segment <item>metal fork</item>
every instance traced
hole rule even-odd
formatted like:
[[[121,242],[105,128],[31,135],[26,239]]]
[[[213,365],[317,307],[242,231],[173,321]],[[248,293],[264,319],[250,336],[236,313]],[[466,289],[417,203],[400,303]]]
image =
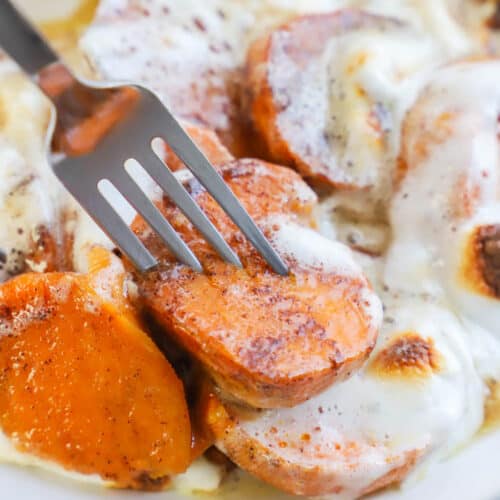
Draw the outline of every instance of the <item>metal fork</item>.
[[[0,0],[0,45],[40,87],[59,109],[63,112],[68,91],[86,96],[84,100],[92,109],[77,111],[85,117],[90,117],[96,106],[115,105],[120,119],[115,122],[98,124],[102,128],[90,143],[67,149],[65,158],[52,166],[55,174],[81,205],[140,271],[145,271],[157,266],[157,261],[99,191],[98,184],[104,180],[109,180],[162,239],[179,261],[201,272],[202,266],[197,258],[125,169],[125,163],[132,158],[138,162],[226,261],[241,267],[241,261],[176,177],[153,150],[153,140],[160,137],[164,140],[246,236],[275,272],[285,276],[288,272],[287,267],[219,174],[193,142],[170,112],[154,93],[139,85],[96,84],[76,78],[59,60],[42,36],[8,0]],[[44,84],[44,76],[58,71],[66,85],[62,93]],[[54,116],[51,134],[55,130],[68,128],[62,112]]]

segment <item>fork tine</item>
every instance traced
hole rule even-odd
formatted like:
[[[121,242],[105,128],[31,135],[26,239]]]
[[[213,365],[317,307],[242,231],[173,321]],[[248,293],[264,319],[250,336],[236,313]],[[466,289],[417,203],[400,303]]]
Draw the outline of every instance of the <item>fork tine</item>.
[[[145,272],[151,269],[157,265],[157,261],[146,248],[108,202],[99,192],[97,188],[87,197],[79,196],[79,191],[71,188],[71,183],[64,182],[64,176],[59,177],[72,194],[85,209],[92,218],[124,253],[141,272]]]
[[[164,106],[162,110],[163,122],[163,131],[168,139],[167,142],[177,155],[186,165],[245,235],[269,264],[275,272],[283,276],[288,275],[288,268],[243,207],[219,174],[168,110]]]
[[[140,164],[151,176],[179,208],[183,213],[202,234],[205,238],[217,251],[226,261],[239,267],[243,267],[238,257],[224,239],[217,229],[195,202],[184,187],[152,149],[150,158],[141,158]]]
[[[199,273],[203,271],[201,264],[191,250],[161,213],[143,192],[125,169],[113,178],[113,182],[122,195],[132,204],[137,211],[149,224],[161,238],[179,261],[189,266]]]

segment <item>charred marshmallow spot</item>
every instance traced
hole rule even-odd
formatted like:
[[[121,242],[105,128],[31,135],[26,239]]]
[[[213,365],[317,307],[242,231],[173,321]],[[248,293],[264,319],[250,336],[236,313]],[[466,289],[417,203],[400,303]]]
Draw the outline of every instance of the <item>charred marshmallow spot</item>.
[[[380,351],[370,365],[370,371],[380,377],[385,377],[389,378],[394,377],[414,378],[429,377],[434,373],[439,371],[440,365],[439,353],[436,351],[433,340],[430,338],[425,339],[417,333],[410,332],[401,335],[393,340],[387,347]]]
[[[481,294],[496,298],[500,298],[500,224],[491,224],[478,226],[471,235],[465,249],[461,274],[467,285]]]
[[[483,428],[484,430],[496,429],[498,424],[500,421],[500,381],[491,379],[487,382],[489,393],[487,400],[485,402],[485,414]]]
[[[479,228],[476,234],[475,248],[477,253],[478,263],[483,279],[495,296],[500,298],[500,224],[484,226]]]

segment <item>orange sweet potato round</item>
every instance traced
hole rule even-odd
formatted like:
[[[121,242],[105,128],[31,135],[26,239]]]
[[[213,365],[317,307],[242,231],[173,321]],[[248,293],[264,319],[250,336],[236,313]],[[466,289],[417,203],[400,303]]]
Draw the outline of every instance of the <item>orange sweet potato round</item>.
[[[369,187],[366,173],[355,174],[340,167],[337,157],[337,146],[330,140],[327,126],[322,117],[330,107],[327,89],[327,75],[322,65],[331,42],[345,34],[370,28],[382,30],[399,26],[399,22],[393,19],[374,15],[355,9],[343,9],[326,14],[315,14],[298,17],[254,41],[248,51],[246,65],[246,78],[247,106],[254,128],[266,146],[271,160],[278,163],[295,167],[303,176],[322,187],[333,186],[340,188],[360,189]]]
[[[190,463],[191,430],[183,386],[170,365],[149,337],[112,304],[106,303],[90,289],[87,278],[66,274],[53,273],[43,275],[25,274],[0,286],[0,428],[20,451],[57,464],[68,470],[85,474],[96,474],[117,486],[147,489],[158,489],[168,484],[170,475],[184,471]]]

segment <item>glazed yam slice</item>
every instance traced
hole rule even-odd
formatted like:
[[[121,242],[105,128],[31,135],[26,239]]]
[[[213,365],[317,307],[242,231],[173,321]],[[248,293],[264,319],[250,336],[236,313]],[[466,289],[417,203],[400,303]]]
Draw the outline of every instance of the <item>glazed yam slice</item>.
[[[190,462],[191,430],[183,386],[170,365],[150,339],[123,310],[103,301],[91,288],[90,281],[82,277],[55,273],[40,275],[25,274],[0,286],[0,429],[23,456],[23,463],[47,464],[85,475],[97,475],[114,486],[144,489],[160,489],[168,485],[170,475],[185,471]]]
[[[161,261],[159,268],[148,275],[138,277],[139,288],[147,308],[170,335],[199,360],[227,395],[253,406],[266,408],[294,406],[336,382],[348,376],[362,364],[374,346],[380,319],[380,303],[346,247],[326,239],[304,225],[316,201],[315,195],[294,171],[255,160],[239,160],[227,164],[221,169],[224,179],[267,235],[290,267],[290,276],[284,278],[273,273],[207,193],[192,178],[186,185],[197,202],[219,228],[226,240],[241,258],[244,268],[239,269],[223,262],[171,203],[165,200],[158,206],[200,259],[205,269],[205,274],[199,274],[176,262],[152,232],[138,219],[134,225],[135,231]]]
[[[445,309],[430,303],[425,303],[414,296],[401,301],[388,301],[385,296],[386,316],[392,321],[384,324],[377,346],[366,366],[351,378],[332,387],[306,402],[293,408],[253,412],[229,403],[220,403],[214,393],[207,400],[205,418],[216,438],[217,446],[235,463],[260,479],[292,494],[310,496],[336,494],[343,499],[353,499],[404,479],[414,467],[432,453],[434,460],[446,456],[468,441],[477,432],[483,421],[484,386],[475,370],[465,331],[454,315]]]
[[[338,151],[345,147],[341,140],[345,133],[339,119],[332,126],[330,115],[336,116],[336,110],[331,108],[333,77],[329,75],[330,58],[335,57],[335,53],[330,53],[330,43],[342,36],[357,31],[368,30],[379,33],[402,26],[400,22],[353,9],[345,9],[333,13],[300,17],[276,29],[266,36],[256,40],[249,48],[246,67],[247,78],[248,104],[254,128],[265,143],[272,159],[277,162],[295,167],[305,177],[317,183],[346,188],[367,188],[372,181],[372,174],[349,162],[347,168],[339,163]],[[366,121],[376,122],[370,141],[378,141],[381,126],[376,115],[367,110]],[[361,65],[362,61],[353,61],[353,72],[356,64]]]

